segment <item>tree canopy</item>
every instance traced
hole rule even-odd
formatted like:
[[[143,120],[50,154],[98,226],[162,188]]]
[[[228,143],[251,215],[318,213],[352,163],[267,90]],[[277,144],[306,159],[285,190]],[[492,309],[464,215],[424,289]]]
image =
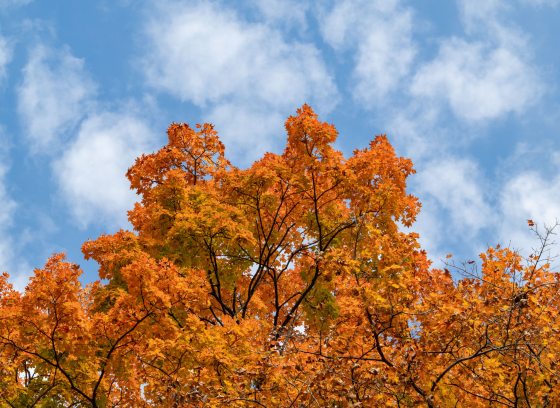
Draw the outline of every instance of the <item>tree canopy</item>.
[[[85,286],[79,282],[81,270],[58,253],[34,274],[23,294],[13,289],[5,273],[0,280],[0,405],[15,407],[163,407],[232,406],[281,407],[459,406],[552,407],[560,403],[559,364],[560,354],[560,279],[543,257],[551,230],[541,233],[542,249],[527,259],[510,249],[497,246],[481,254],[481,264],[464,264],[462,279],[454,279],[449,271],[432,268],[411,227],[421,205],[406,189],[407,177],[414,172],[411,161],[396,155],[386,136],[378,136],[365,148],[346,158],[333,145],[338,135],[334,126],[322,122],[306,104],[286,120],[287,144],[282,154],[267,153],[247,169],[238,169],[228,161],[213,125],[172,124],[168,130],[168,143],[157,152],[139,157],[126,174],[139,199],[128,215],[133,230],[103,236],[83,244],[84,257],[98,261],[100,280]]]

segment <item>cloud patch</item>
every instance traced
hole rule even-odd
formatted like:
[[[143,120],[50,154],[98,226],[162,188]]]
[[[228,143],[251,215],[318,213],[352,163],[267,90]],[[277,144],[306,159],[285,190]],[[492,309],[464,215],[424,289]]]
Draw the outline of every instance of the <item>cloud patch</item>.
[[[541,87],[537,74],[532,66],[528,64],[514,51],[505,47],[494,48],[481,42],[469,42],[456,38],[443,42],[436,58],[420,68],[413,80],[411,92],[415,97],[425,98],[435,103],[445,103],[450,107],[456,117],[469,121],[475,121],[499,118],[509,113],[522,113],[541,95]]]
[[[440,43],[438,52],[434,59],[425,63],[419,67],[413,77],[410,91],[413,97],[420,98],[442,109],[449,108],[456,118],[465,121],[475,122],[499,119],[509,114],[521,114],[537,102],[544,92],[542,79],[537,67],[532,60],[532,53],[528,43],[529,38],[507,20],[512,4],[499,0],[458,0],[458,6],[466,36],[445,38]]]
[[[535,236],[527,227],[527,220],[531,219],[538,223],[541,227],[546,226],[551,227],[560,221],[560,176],[552,177],[543,177],[535,171],[525,171],[514,176],[503,186],[500,197],[501,221],[498,232],[501,240],[506,244],[511,244],[515,247],[527,250],[535,246],[536,242]]]
[[[250,164],[252,160],[256,160],[259,156],[255,155],[254,152],[262,152],[271,151],[276,148],[275,141],[283,138],[285,133],[283,123],[287,119],[277,112],[269,112],[257,106],[240,106],[233,103],[228,104],[224,103],[216,106],[206,118],[216,126],[222,140],[228,148],[226,153],[228,157],[241,158],[240,162],[246,165]],[[226,132],[221,132],[221,129],[226,129]],[[263,137],[263,135],[269,135],[269,137]]]
[[[12,265],[13,261],[12,255],[13,253],[11,239],[8,230],[12,225],[17,203],[10,197],[6,188],[7,181],[6,179],[7,167],[4,165],[0,165],[0,207],[3,209],[0,212],[0,271],[8,270],[8,267]]]
[[[54,164],[54,171],[64,199],[68,203],[75,221],[84,228],[91,224],[121,227],[127,226],[126,213],[131,208],[137,197],[129,188],[125,173],[139,155],[153,149],[150,142],[152,133],[147,124],[139,117],[126,114],[102,113],[92,115],[83,121],[76,138]]]
[[[306,14],[311,10],[310,3],[306,0],[250,0],[250,2],[253,6],[267,22],[289,29],[296,29],[296,31],[305,31],[308,27]]]
[[[416,224],[412,229],[419,232],[421,245],[426,249],[435,262],[449,252],[451,246],[456,245],[465,252],[461,255],[471,257],[485,248],[479,240],[481,233],[495,228],[495,219],[489,199],[485,181],[479,168],[475,162],[469,159],[449,156],[418,164],[417,173],[412,180],[412,192],[419,197],[423,205]]]
[[[294,108],[306,102],[313,104],[321,114],[330,111],[337,102],[337,92],[335,84],[315,46],[295,40],[288,41],[283,37],[282,32],[268,25],[245,21],[236,13],[224,7],[219,8],[212,3],[196,2],[187,5],[179,2],[165,2],[147,21],[145,29],[149,52],[143,57],[145,72],[149,83],[154,87],[183,101],[192,103],[204,109],[208,118],[225,117],[233,105],[247,117],[261,117],[266,124],[279,117],[284,117],[293,112]],[[218,129],[235,151],[240,150],[242,145],[247,150],[245,156],[254,157],[263,152],[260,147],[248,144],[257,137],[275,143],[276,132],[281,131],[281,123],[271,129],[261,128],[262,133],[256,136],[250,134],[250,129],[255,128],[254,124],[248,123],[246,132],[239,132],[239,119],[230,127],[225,121]]]
[[[32,153],[52,153],[57,151],[66,137],[68,132],[74,128],[85,115],[95,93],[95,85],[86,72],[83,60],[73,56],[67,48],[53,49],[40,44],[30,50],[29,58],[23,70],[23,80],[17,90],[17,99],[18,111],[25,138],[29,141]]]
[[[18,7],[26,5],[32,2],[34,0],[0,0],[0,11],[6,10],[13,7]]]
[[[28,277],[31,273],[32,269],[19,251],[19,247],[14,233],[15,219],[17,208],[17,203],[11,196],[8,190],[9,181],[7,175],[9,168],[9,156],[7,137],[2,127],[0,125],[0,232],[0,272],[9,272],[11,276],[10,280],[16,289],[21,290],[25,287]]]
[[[520,3],[523,4],[535,7],[544,7],[546,6],[551,7],[555,7],[559,5],[560,4],[560,0],[520,0]]]
[[[472,234],[475,234],[489,223],[491,211],[486,199],[486,191],[484,187],[483,178],[477,165],[472,160],[453,157],[449,157],[430,162],[423,166],[416,178],[418,187],[420,192],[429,196],[437,201],[438,205],[448,212],[453,223],[457,230],[468,231]]]
[[[0,37],[0,85],[6,77],[6,68],[11,60],[12,56],[12,48],[9,43],[7,39],[1,36]]]
[[[326,42],[339,52],[354,52],[355,65],[353,71],[353,94],[355,99],[372,106],[384,99],[387,94],[402,87],[402,81],[410,72],[417,50],[412,37],[413,25],[413,14],[410,8],[403,7],[398,0],[347,0],[339,2],[327,13],[321,22],[321,31]]]

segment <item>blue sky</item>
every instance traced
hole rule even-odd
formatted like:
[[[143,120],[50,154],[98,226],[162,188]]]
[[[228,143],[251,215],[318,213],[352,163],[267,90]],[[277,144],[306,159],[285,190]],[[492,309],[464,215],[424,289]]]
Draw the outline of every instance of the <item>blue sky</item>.
[[[156,150],[166,141],[165,130],[170,122],[214,122],[226,146],[229,158],[239,166],[247,166],[265,151],[281,151],[284,141],[283,121],[303,103],[310,103],[325,121],[334,123],[340,131],[338,146],[348,155],[356,148],[365,147],[375,134],[386,133],[400,154],[412,158],[418,173],[410,179],[410,190],[420,197],[424,207],[414,229],[421,234],[421,242],[435,261],[451,251],[459,259],[472,259],[489,244],[501,243],[527,249],[537,244],[525,220],[551,224],[560,216],[560,73],[560,0],[347,0],[315,2],[300,0],[195,1],[73,0],[0,0],[0,269],[10,272],[17,287],[22,288],[34,267],[41,267],[51,253],[62,251],[85,268],[85,282],[96,278],[95,264],[84,261],[79,248],[84,240],[127,227],[126,212],[135,200],[123,175],[139,154]]]

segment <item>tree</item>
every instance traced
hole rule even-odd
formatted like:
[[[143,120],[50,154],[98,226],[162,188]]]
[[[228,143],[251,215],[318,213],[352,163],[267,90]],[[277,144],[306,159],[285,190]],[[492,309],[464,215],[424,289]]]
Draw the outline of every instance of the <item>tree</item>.
[[[525,262],[512,250],[495,247],[483,254],[481,274],[470,263],[463,267],[464,279],[454,280],[448,270],[433,270],[414,233],[401,231],[400,225],[411,227],[420,206],[416,198],[406,193],[406,178],[414,172],[411,161],[397,156],[385,136],[377,136],[366,149],[356,150],[348,160],[332,146],[338,134],[333,126],[322,122],[307,104],[286,121],[287,145],[282,155],[268,153],[246,170],[236,168],[225,158],[224,149],[212,125],[171,124],[168,144],[155,153],[139,157],[126,175],[141,199],[128,214],[135,231],[120,231],[83,244],[84,255],[99,262],[99,281],[82,288],[79,268],[56,254],[34,276],[23,294],[13,291],[5,274],[0,283],[0,396],[7,406],[169,406],[415,406],[554,406],[560,399],[558,383],[558,278],[538,253]],[[550,229],[542,238],[542,250],[549,244]]]

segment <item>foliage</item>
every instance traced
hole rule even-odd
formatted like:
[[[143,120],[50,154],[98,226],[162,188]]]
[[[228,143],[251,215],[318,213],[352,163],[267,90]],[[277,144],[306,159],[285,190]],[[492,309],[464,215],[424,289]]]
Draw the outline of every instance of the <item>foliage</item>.
[[[0,281],[0,396],[5,406],[180,407],[193,406],[332,407],[387,406],[556,406],[560,400],[557,365],[560,353],[559,278],[541,258],[549,237],[543,235],[541,252],[526,260],[510,249],[495,247],[481,255],[482,267],[466,263],[463,280],[454,280],[449,271],[432,269],[414,234],[399,228],[411,226],[420,207],[416,198],[406,193],[406,178],[414,172],[411,161],[396,156],[386,137],[380,136],[346,160],[333,146],[337,136],[334,126],[321,122],[306,104],[286,121],[287,145],[282,155],[268,153],[246,170],[233,167],[224,156],[224,147],[211,125],[172,124],[168,129],[169,143],[156,153],[141,156],[126,174],[141,199],[128,214],[135,231],[120,231],[83,244],[84,255],[98,262],[100,280],[83,288],[79,281],[80,269],[57,254],[35,273],[23,294],[12,289],[5,274]]]

